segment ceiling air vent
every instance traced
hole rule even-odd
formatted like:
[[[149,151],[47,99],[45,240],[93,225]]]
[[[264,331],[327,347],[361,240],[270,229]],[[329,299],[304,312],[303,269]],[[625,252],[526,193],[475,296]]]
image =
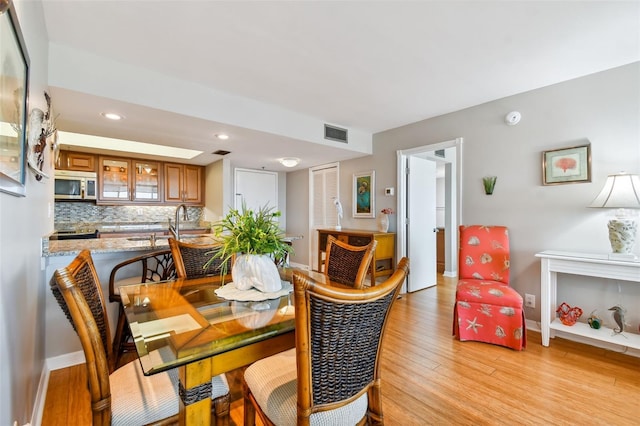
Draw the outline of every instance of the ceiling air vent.
[[[229,154],[230,152],[231,151],[222,150],[218,150],[214,152],[211,154],[219,155],[223,156]]]
[[[328,140],[331,140],[344,143],[348,143],[348,133],[347,129],[340,128],[326,124],[324,126],[325,135],[324,138]]]

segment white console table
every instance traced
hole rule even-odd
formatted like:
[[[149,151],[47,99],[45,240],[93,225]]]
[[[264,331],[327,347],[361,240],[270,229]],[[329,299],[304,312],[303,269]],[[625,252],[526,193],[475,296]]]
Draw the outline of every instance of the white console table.
[[[562,273],[618,280],[622,280],[640,283],[640,261],[626,260],[611,260],[607,254],[595,254],[554,251],[544,251],[536,254],[541,260],[541,323],[542,345],[549,346],[550,337],[555,337],[555,330],[632,348],[640,349],[640,335],[624,332],[624,336],[615,335],[611,328],[603,327],[599,329],[591,329],[588,324],[578,322],[572,326],[564,326],[556,316],[557,298],[557,274]]]

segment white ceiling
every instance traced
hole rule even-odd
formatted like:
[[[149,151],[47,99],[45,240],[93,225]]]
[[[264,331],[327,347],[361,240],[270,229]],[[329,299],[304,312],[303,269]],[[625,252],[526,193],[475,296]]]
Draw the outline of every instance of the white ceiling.
[[[81,1],[43,0],[46,27],[51,43],[87,52],[114,62],[134,66],[274,107],[292,111],[329,123],[371,134],[640,60],[640,2],[588,1],[302,1],[290,2],[258,1]],[[277,134],[260,132],[259,122],[250,130],[218,122],[86,94],[81,88],[52,87],[51,91],[60,130],[190,147],[202,146],[207,154],[216,149],[228,149],[234,165],[284,171],[271,160],[285,156],[303,157],[302,167],[362,156],[363,153],[298,141]],[[97,114],[109,107],[129,111],[117,131]],[[222,144],[201,136],[219,131],[235,133],[235,139]],[[206,155],[193,162],[205,164],[221,157]]]

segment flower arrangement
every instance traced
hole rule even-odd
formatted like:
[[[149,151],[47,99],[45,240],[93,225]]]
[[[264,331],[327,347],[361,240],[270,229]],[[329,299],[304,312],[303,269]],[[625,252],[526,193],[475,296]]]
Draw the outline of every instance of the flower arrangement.
[[[264,206],[255,211],[248,209],[244,203],[241,210],[231,209],[225,218],[213,225],[213,232],[216,238],[221,244],[220,250],[215,251],[205,267],[215,259],[222,259],[221,275],[226,275],[227,261],[236,254],[270,255],[277,261],[284,258],[293,248],[282,240],[283,234],[275,218],[282,216],[279,211],[274,211],[273,207]]]
[[[386,214],[393,214],[394,212],[392,208],[385,208],[381,210],[381,213]]]

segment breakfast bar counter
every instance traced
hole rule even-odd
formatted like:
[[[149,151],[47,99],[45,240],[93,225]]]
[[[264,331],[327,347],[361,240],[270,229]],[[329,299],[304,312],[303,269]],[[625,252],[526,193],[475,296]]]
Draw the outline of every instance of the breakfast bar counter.
[[[168,236],[156,237],[155,246],[152,246],[150,237],[129,237],[67,240],[47,240],[48,244],[44,243],[43,252],[43,257],[76,255],[83,249],[87,249],[91,251],[93,255],[99,253],[110,253],[117,252],[138,251],[159,250],[168,248]],[[211,244],[215,242],[215,238],[213,234],[202,234],[198,235],[186,235],[183,237],[188,237],[187,241],[200,244]]]

